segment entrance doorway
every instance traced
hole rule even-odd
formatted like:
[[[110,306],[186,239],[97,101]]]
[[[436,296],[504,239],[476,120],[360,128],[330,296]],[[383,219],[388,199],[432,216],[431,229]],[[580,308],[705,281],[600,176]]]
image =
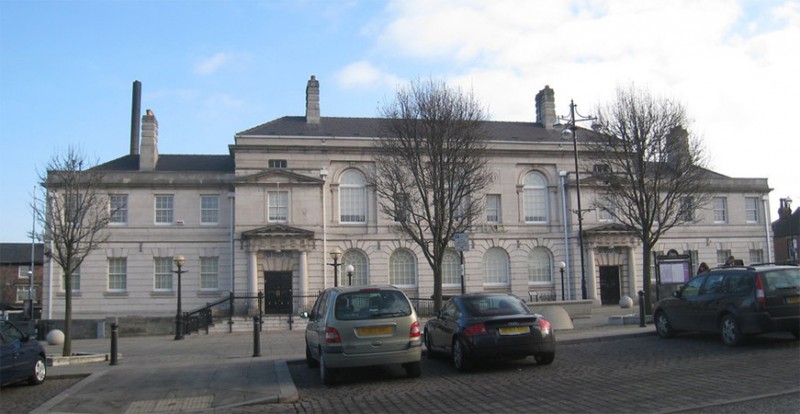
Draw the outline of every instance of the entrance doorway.
[[[610,304],[619,304],[620,298],[620,266],[599,266],[600,290],[601,304],[605,305]]]
[[[278,314],[292,313],[292,271],[264,271],[265,289],[264,299],[265,313]]]

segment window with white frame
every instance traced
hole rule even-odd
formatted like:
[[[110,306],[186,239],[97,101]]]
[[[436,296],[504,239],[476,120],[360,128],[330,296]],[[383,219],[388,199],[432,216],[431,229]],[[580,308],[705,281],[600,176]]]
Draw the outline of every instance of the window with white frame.
[[[173,209],[174,201],[174,196],[170,194],[171,195],[155,195],[155,224],[170,224],[174,223],[174,213]]]
[[[31,299],[29,292],[30,292],[30,286],[17,286],[16,293],[16,302],[19,303],[23,302],[27,300]],[[34,290],[34,295],[35,293],[35,288]],[[34,300],[35,302],[35,297]]]
[[[510,272],[509,259],[507,254],[502,248],[494,247],[487,250],[484,254],[483,260],[484,274],[484,284],[493,285],[508,285],[510,280],[509,277]]]
[[[287,168],[287,160],[283,159],[271,159],[269,160],[268,161],[268,167],[271,168],[279,168],[283,169]]]
[[[341,263],[344,266],[340,268],[346,271],[343,275],[352,286],[364,286],[369,285],[369,270],[367,262],[367,258],[365,254],[357,250],[350,249],[343,254]],[[353,266],[353,270],[352,275],[347,275],[346,270],[349,265]]]
[[[203,290],[219,290],[219,258],[215,256],[211,257],[200,257],[200,288]]]
[[[18,266],[18,278],[23,279],[29,279],[31,268],[29,265],[20,265],[22,266]]]
[[[727,223],[728,219],[727,202],[727,197],[713,197],[713,207],[714,223]]]
[[[110,224],[126,224],[128,221],[128,194],[111,194],[109,197],[110,219]]]
[[[410,201],[407,193],[401,193],[394,196],[394,220],[400,223],[404,223],[408,220],[410,213]]]
[[[613,222],[614,218],[610,211],[609,212],[609,207],[605,206],[602,206],[597,209],[598,219],[599,222]]]
[[[173,274],[172,269],[173,257],[154,257],[154,290],[159,291],[173,291]]]
[[[753,264],[764,263],[764,257],[763,250],[761,249],[750,249],[749,254],[749,259],[750,264]]]
[[[745,207],[746,223],[759,223],[759,197],[745,197]]]
[[[78,267],[74,269],[71,275],[70,286],[72,292],[80,291],[81,287],[81,269],[79,265]],[[62,269],[61,280],[61,285],[60,289],[62,292],[66,291],[66,279]]]
[[[717,250],[716,254],[717,264],[721,265],[726,263],[727,259],[731,256],[731,250],[729,249],[719,249],[721,250]]]
[[[391,285],[410,286],[416,286],[417,266],[417,262],[416,257],[410,250],[404,249],[398,249],[391,254],[389,261],[389,281]]]
[[[201,224],[219,224],[219,195],[201,195]]]
[[[537,247],[532,249],[528,257],[528,280],[530,284],[548,284],[552,283],[552,259],[546,248]]]
[[[457,251],[453,249],[447,249],[443,255],[442,264],[442,284],[449,286],[461,286],[461,270],[460,257]]]
[[[546,223],[548,220],[548,207],[547,184],[545,177],[541,174],[536,172],[530,172],[525,176],[523,184],[523,199],[524,221],[527,223]]]
[[[366,223],[366,181],[364,176],[359,171],[351,169],[342,174],[340,181],[339,190],[340,223]]]
[[[84,194],[64,194],[64,201],[63,209],[64,221],[67,223],[75,223],[79,228],[82,223],[87,207],[83,205],[84,198]]]
[[[681,208],[682,220],[688,223],[691,223],[695,221],[695,202],[693,197],[686,197],[681,200]]]
[[[127,258],[108,258],[108,291],[123,291],[127,290]]]
[[[487,223],[494,224],[498,224],[502,223],[501,206],[501,196],[498,194],[489,194],[486,198],[486,219]]]
[[[289,202],[288,191],[268,191],[268,222],[287,222],[288,220]]]

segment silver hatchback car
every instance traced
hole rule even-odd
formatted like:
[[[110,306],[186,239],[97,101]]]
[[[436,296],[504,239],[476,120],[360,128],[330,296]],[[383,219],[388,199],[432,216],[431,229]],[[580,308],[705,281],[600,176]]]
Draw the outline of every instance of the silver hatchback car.
[[[303,312],[300,316],[308,319],[305,336],[307,365],[313,368],[319,368],[322,382],[326,385],[334,384],[337,369],[344,368],[396,364],[402,364],[408,377],[419,377],[421,373],[421,330],[416,313],[407,296],[400,290],[391,286],[370,286],[366,287],[337,287],[324,290],[317,299],[311,312]]]

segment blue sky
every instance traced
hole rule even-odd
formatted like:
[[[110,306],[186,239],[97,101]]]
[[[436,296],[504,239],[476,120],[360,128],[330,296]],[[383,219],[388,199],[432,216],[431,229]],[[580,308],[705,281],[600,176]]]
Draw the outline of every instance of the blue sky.
[[[323,116],[372,117],[398,86],[412,79],[433,77],[473,90],[495,120],[534,121],[534,95],[547,84],[554,88],[558,115],[566,114],[571,98],[583,114],[612,99],[616,87],[630,83],[684,103],[694,123],[692,129],[705,143],[712,170],[733,177],[766,177],[773,188],[770,212],[774,220],[779,198],[790,196],[800,205],[797,165],[800,142],[794,129],[796,97],[800,95],[800,1],[766,0],[608,0],[604,1],[504,0],[452,0],[146,1],[82,1],[0,0],[0,195],[0,242],[29,242],[32,191],[46,162],[69,145],[81,147],[93,161],[106,162],[129,152],[131,88],[134,79],[143,82],[142,111],[150,107],[159,120],[159,151],[168,154],[227,154],[235,133],[285,115],[304,115],[305,83],[313,73],[321,82],[321,112]]]

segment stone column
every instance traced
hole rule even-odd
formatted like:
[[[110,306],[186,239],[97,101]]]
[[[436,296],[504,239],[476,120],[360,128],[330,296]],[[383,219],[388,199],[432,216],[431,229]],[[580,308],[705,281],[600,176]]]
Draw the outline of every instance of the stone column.
[[[304,251],[300,251],[299,274],[299,290],[300,302],[299,302],[301,309],[305,307],[305,298],[308,294],[308,252]]]
[[[257,251],[250,251],[248,258],[248,265],[247,296],[252,297],[256,297],[258,293],[257,279]],[[258,302],[256,298],[255,300],[249,300],[248,314],[251,315],[257,314],[258,310]]]

